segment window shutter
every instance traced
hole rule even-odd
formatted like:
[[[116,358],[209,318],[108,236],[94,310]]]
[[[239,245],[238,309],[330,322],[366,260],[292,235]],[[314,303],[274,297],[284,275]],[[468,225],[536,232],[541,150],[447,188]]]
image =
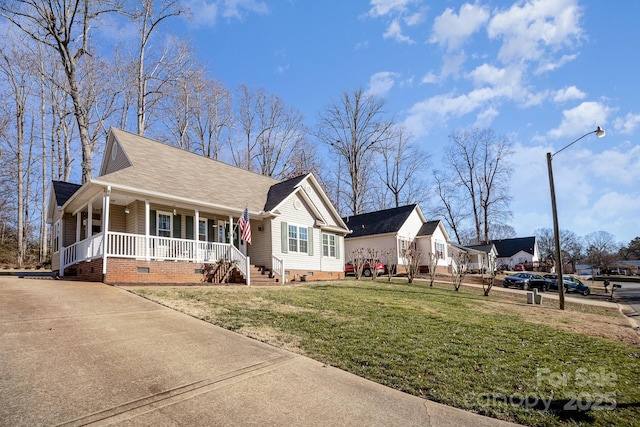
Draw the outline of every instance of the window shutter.
[[[336,247],[335,252],[337,260],[338,259],[340,258],[340,249],[342,240],[344,240],[340,237],[342,236],[336,235],[335,240],[336,238]]]
[[[314,255],[313,236],[313,227],[308,227],[308,254],[309,256],[313,256]]]
[[[173,227],[174,225],[173,236],[175,238],[182,238],[181,229],[181,223],[182,215],[174,215],[173,218]]]
[[[149,225],[150,231],[149,229],[149,234],[155,236],[157,233],[157,228],[156,224],[157,219],[155,210],[150,210],[150,214],[149,212],[150,218]]]
[[[288,253],[288,224],[285,222],[281,222],[281,252],[284,253]]]
[[[207,219],[207,241],[212,242],[216,241],[215,240],[215,233],[214,233],[216,228],[215,225],[215,221],[210,219]]]
[[[192,216],[186,216],[186,225],[185,223],[186,229],[186,239],[194,240],[194,217]]]

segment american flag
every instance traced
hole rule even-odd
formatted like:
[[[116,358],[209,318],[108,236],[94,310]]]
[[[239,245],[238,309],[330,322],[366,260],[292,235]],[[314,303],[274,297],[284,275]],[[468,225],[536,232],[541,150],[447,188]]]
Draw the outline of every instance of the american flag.
[[[241,237],[244,241],[251,245],[251,229],[249,215],[248,211],[248,207],[246,207],[242,215],[239,220],[239,226]]]

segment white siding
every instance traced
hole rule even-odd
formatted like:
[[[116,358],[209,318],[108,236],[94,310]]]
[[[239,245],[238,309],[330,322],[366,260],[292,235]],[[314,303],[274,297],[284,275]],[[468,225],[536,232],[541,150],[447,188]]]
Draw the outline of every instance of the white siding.
[[[416,209],[414,209],[409,216],[405,222],[398,231],[398,237],[406,240],[413,241],[423,224],[421,219]]]
[[[350,256],[350,251],[361,248],[371,248],[379,250],[380,252],[392,249],[397,256],[397,241],[394,234],[386,234],[384,235],[379,235],[367,237],[349,238],[344,239],[344,243],[345,247],[344,256],[346,262],[351,261]],[[396,257],[396,263],[400,262]]]
[[[271,269],[272,243],[272,224],[270,220],[262,221],[251,219],[250,222],[251,226],[252,242],[248,249],[248,255],[250,256],[252,264],[258,266],[265,266]],[[279,244],[279,239],[277,243]]]
[[[315,219],[304,202],[298,195],[294,195],[285,201],[279,208],[281,214],[272,221],[271,236],[272,234],[272,250],[276,257],[284,259],[286,269],[309,270],[321,270],[321,252],[320,241],[321,237],[319,228],[313,228],[313,257],[306,253],[300,253],[288,251],[287,253],[282,253],[281,242],[281,222],[293,225],[310,227],[314,225]],[[293,203],[300,204],[300,209],[295,208]]]
[[[310,184],[307,179],[303,184],[303,188],[309,197],[316,208],[320,213],[329,226],[338,226],[338,223],[332,214],[330,208],[325,204],[324,200],[317,192],[314,186]]]

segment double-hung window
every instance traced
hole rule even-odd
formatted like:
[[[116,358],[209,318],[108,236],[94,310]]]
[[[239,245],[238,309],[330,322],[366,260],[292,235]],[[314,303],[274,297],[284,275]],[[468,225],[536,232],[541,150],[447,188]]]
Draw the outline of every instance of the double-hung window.
[[[198,230],[198,237],[200,241],[207,241],[207,219],[199,219]]]
[[[288,250],[291,252],[308,253],[308,231],[306,227],[301,227],[294,225],[288,225]]]
[[[323,256],[328,257],[336,257],[336,235],[323,233],[322,236],[322,244]]]
[[[53,230],[53,234],[52,238],[53,242],[53,252],[55,253],[59,252],[60,248],[60,239],[61,225],[61,221],[59,220],[54,223]]]
[[[172,215],[169,213],[158,212],[157,217],[157,235],[160,237],[171,237],[172,235],[171,231],[172,219]]]
[[[444,259],[445,254],[444,253],[444,244],[439,242],[436,242],[436,250],[440,259]]]

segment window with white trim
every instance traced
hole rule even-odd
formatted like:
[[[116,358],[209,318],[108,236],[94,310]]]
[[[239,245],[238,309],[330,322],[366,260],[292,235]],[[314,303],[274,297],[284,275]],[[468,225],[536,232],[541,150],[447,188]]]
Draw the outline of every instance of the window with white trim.
[[[400,256],[403,257],[406,255],[406,252],[408,248],[408,241],[400,239]]]
[[[323,256],[327,257],[331,257],[336,258],[336,236],[332,234],[322,233],[322,240]]]
[[[298,226],[294,225],[288,225],[288,248],[289,252],[308,253],[308,232],[307,227]]]
[[[198,235],[200,241],[207,241],[207,219],[199,219],[199,225],[198,223],[199,228]]]
[[[172,237],[172,214],[164,212],[157,212],[157,236],[162,237]]]
[[[59,252],[60,248],[60,243],[61,235],[60,237],[61,227],[61,221],[59,220],[54,223],[53,230],[52,242],[53,246],[53,252],[55,253]]]
[[[444,259],[445,254],[444,253],[444,244],[439,242],[436,242],[436,250],[438,254],[438,258],[443,259]]]

